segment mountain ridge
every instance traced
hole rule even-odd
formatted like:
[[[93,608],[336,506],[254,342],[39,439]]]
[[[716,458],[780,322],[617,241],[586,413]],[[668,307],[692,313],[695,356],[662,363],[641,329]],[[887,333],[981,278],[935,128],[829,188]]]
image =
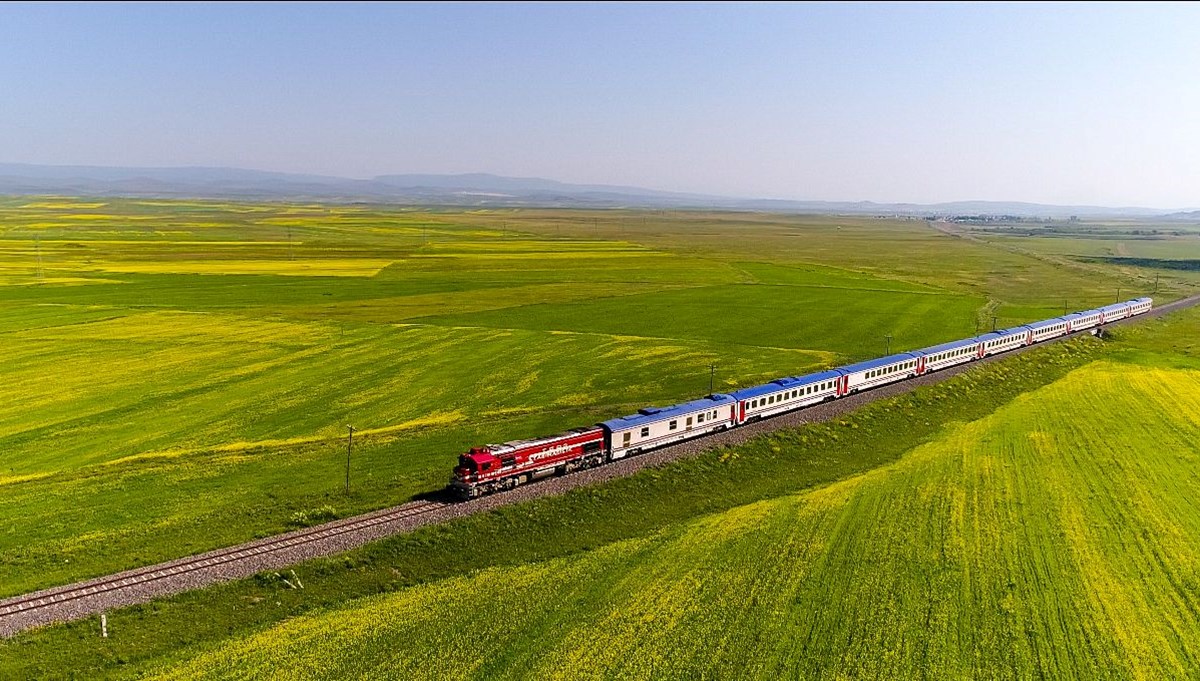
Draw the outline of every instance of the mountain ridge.
[[[1200,219],[1200,212],[1188,208],[1169,210],[1131,206],[1117,207],[1045,204],[1009,201],[959,201],[930,204],[859,201],[817,201],[736,197],[657,190],[631,186],[592,184],[575,184],[534,177],[512,177],[483,173],[445,174],[386,174],[367,179],[222,167],[193,166],[177,167],[123,167],[0,163],[0,195],[65,194],[87,196],[128,196],[132,197],[287,200],[309,200],[491,207],[539,207],[716,209],[805,213],[831,213],[924,216],[975,215],[1053,218],[1084,217],[1162,217],[1175,220]]]

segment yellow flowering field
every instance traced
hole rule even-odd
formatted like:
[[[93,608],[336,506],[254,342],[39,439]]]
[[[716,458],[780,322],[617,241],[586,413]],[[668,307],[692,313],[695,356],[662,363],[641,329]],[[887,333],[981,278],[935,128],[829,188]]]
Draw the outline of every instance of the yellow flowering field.
[[[352,603],[340,609],[300,617],[161,669],[162,678],[433,679],[558,678],[1188,678],[1200,673],[1200,590],[1200,508],[1193,502],[1200,494],[1200,371],[1095,362],[974,422],[951,425],[941,437],[887,466],[802,494],[754,503],[573,557],[484,571]]]

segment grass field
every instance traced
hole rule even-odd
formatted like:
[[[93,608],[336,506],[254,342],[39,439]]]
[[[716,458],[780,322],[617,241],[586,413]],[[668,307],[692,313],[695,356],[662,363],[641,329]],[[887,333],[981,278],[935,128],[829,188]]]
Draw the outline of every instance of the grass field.
[[[340,516],[394,504],[443,485],[457,453],[471,445],[553,431],[708,392],[709,364],[717,364],[714,388],[726,390],[884,352],[927,344],[969,335],[996,316],[1002,325],[1059,314],[1062,296],[1083,306],[1107,301],[1116,285],[1143,294],[1145,279],[1116,267],[1062,268],[1038,258],[939,233],[922,222],[739,214],[612,211],[446,211],[383,207],[17,197],[0,199],[0,398],[0,596],[171,558],[287,529],[296,515],[331,505]],[[345,425],[358,427],[350,495],[342,494]],[[1180,296],[1189,286],[1183,276],[1163,280],[1164,297]]]
[[[110,639],[99,639],[94,619],[40,630],[0,643],[0,676],[23,678],[224,675],[277,678],[289,669],[308,675],[378,676],[383,665],[509,674],[544,649],[597,661],[610,628],[629,675],[669,674],[670,665],[713,664],[702,650],[720,649],[722,658],[761,676],[803,650],[813,675],[893,676],[893,664],[939,676],[1165,676],[1194,664],[1169,637],[1189,634],[1187,613],[1165,620],[1157,615],[1194,602],[1193,577],[1180,547],[1195,529],[1188,499],[1193,492],[1200,313],[1193,312],[1120,330],[1109,344],[1089,339],[1038,349],[1018,362],[991,364],[909,396],[877,402],[834,423],[804,426],[607,484],[423,530],[294,568],[305,588],[293,591],[269,574],[109,614]],[[464,637],[508,623],[517,627],[504,654],[493,629],[467,647]],[[1123,410],[1140,414],[1146,424],[1135,428],[1107,428],[1105,419]],[[415,631],[417,603],[447,618]],[[638,643],[642,639],[678,643],[676,654],[664,656]],[[568,586],[550,572],[589,569],[588,579]],[[706,647],[677,637],[721,627]],[[1097,593],[1086,582],[1105,572],[1119,578]],[[292,639],[310,647],[275,667]],[[601,637],[588,646],[563,637],[573,630]],[[1102,522],[1068,525],[1080,513],[1097,513]],[[1139,599],[1171,596],[1176,585],[1182,594],[1143,608]],[[537,577],[536,584],[519,590],[512,576]],[[1145,644],[1131,654],[1120,648],[1131,636]],[[469,597],[454,588],[488,587]],[[360,651],[351,659],[339,652],[344,645]],[[767,587],[784,588],[793,601],[772,593]],[[1058,652],[1063,640],[1084,647]]]
[[[809,492],[746,505],[572,557],[488,570],[369,599],[352,606],[299,618],[168,668],[162,678],[367,678],[386,675],[408,678],[782,678],[1186,678],[1200,671],[1200,659],[1190,642],[1200,637],[1198,552],[1200,479],[1191,474],[1200,458],[1200,370],[1154,368],[1106,361],[1089,364],[977,421],[949,425],[935,441],[915,448],[897,462]]]

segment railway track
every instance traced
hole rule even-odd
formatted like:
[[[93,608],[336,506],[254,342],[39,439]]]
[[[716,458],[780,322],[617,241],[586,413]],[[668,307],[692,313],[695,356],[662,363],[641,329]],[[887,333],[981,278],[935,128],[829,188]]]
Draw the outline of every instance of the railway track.
[[[688,441],[596,468],[519,487],[514,490],[460,503],[425,500],[410,503],[156,565],[144,567],[70,585],[56,587],[0,601],[0,637],[8,637],[20,631],[52,622],[71,620],[232,579],[237,579],[349,549],[382,537],[455,518],[627,475],[646,467],[697,454],[711,447],[742,442],[765,432],[837,417],[871,401],[882,399],[947,379],[975,365],[975,361],[830,402],[801,409],[711,436]],[[1200,304],[1200,294],[1154,308],[1149,313],[1111,323],[1118,326]],[[1084,331],[980,360],[988,363],[1067,338],[1089,333]]]
[[[437,501],[418,501],[388,509],[340,520],[170,562],[131,570],[100,578],[62,587],[58,587],[0,601],[0,635],[11,635],[10,629],[20,630],[41,623],[38,612],[63,611],[65,606],[87,600],[112,601],[108,597],[115,593],[133,591],[139,593],[157,590],[152,588],[155,583],[201,572],[228,573],[224,568],[246,565],[260,566],[274,561],[254,560],[263,557],[288,554],[309,545],[328,542],[347,535],[357,535],[417,516],[426,515],[446,508],[449,504]],[[75,610],[92,610],[84,606]]]

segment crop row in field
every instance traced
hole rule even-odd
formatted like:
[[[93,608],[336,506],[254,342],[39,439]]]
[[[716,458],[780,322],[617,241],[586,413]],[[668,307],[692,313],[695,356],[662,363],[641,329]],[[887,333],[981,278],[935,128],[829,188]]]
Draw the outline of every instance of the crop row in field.
[[[407,678],[756,677],[1185,678],[1200,670],[1200,658],[1189,642],[1200,636],[1198,577],[1200,515],[1192,501],[1200,491],[1200,480],[1190,474],[1200,457],[1200,372],[1140,367],[1104,362],[1088,366],[975,422],[960,424],[891,465],[803,494],[752,504],[570,558],[489,570],[374,598],[335,611],[302,617],[166,668],[164,678],[272,677],[336,678],[396,675]]]

